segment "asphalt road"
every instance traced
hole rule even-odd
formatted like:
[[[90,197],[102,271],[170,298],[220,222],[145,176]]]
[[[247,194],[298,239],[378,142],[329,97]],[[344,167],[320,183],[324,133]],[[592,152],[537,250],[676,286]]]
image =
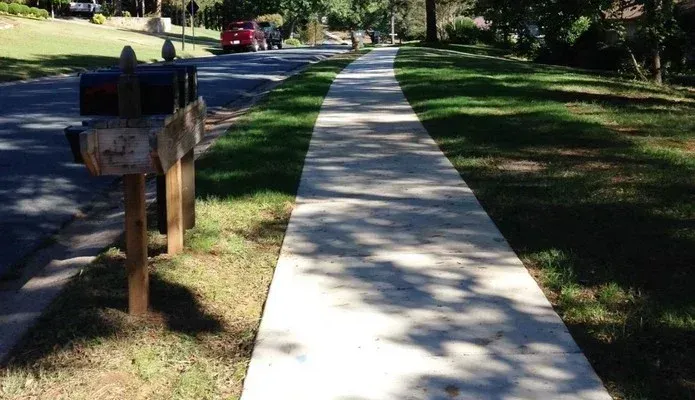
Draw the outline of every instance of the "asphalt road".
[[[0,275],[23,258],[70,220],[114,180],[109,177],[94,178],[90,176],[84,166],[72,164],[72,156],[62,131],[67,125],[79,125],[82,119],[79,115],[78,100],[79,77],[60,77],[31,82],[0,84]],[[209,107],[222,106],[236,99],[240,92],[251,92],[266,82],[283,79],[290,71],[321,57],[345,51],[345,46],[287,49],[277,51],[226,55],[185,61],[199,65],[199,94],[204,97]]]

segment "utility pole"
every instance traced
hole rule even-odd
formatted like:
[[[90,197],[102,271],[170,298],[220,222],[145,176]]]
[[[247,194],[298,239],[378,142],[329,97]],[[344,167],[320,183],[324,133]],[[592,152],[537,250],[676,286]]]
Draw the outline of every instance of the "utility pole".
[[[393,7],[391,10],[391,35],[390,33],[391,39],[391,44],[394,45],[395,43],[395,35],[396,37],[395,30],[395,11]]]
[[[191,0],[190,3],[191,7],[190,14],[191,23],[192,33],[192,41],[193,49],[195,52],[195,45],[196,47],[195,41],[195,37],[194,18],[194,2]]]
[[[182,51],[185,50],[185,27],[186,23],[185,12],[185,0],[182,0],[182,20],[181,18],[182,24]]]

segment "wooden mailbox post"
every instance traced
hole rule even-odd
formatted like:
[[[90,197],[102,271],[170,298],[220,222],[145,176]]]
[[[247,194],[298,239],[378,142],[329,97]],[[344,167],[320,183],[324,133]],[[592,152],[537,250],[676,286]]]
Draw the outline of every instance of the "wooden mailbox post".
[[[190,83],[195,81],[187,67],[172,66],[171,62],[175,56],[173,45],[168,39],[162,50],[163,57],[169,61],[162,66],[138,69],[136,55],[130,46],[126,46],[121,53],[119,74],[117,80],[118,118],[94,120],[79,134],[79,156],[93,176],[112,175],[123,176],[125,210],[125,229],[129,298],[129,313],[136,315],[147,313],[149,287],[147,265],[147,229],[145,195],[145,173],[165,174],[167,242],[169,254],[175,254],[183,250],[184,229],[191,228],[195,221],[194,164],[194,148],[204,135],[206,105],[203,99],[166,99],[164,109],[174,103],[173,114],[143,115],[143,102],[159,101],[147,96],[156,93],[169,93],[151,89],[153,81],[172,84],[172,96],[188,96]],[[113,79],[113,72],[109,73],[108,79]],[[184,79],[179,79],[183,70]]]

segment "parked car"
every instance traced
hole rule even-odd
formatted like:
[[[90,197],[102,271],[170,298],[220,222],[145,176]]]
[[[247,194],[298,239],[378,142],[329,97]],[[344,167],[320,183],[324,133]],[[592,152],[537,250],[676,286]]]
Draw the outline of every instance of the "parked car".
[[[90,16],[90,17],[96,13],[100,13],[102,10],[102,5],[98,4],[96,0],[78,0],[69,3],[69,7],[70,13],[74,15],[79,14]]]
[[[255,52],[259,50],[267,50],[268,47],[264,32],[256,22],[252,21],[239,21],[230,23],[227,29],[221,33],[221,45],[224,52],[228,53],[234,50],[248,49]]]
[[[282,49],[283,43],[282,32],[274,23],[268,22],[260,22],[258,24],[264,32],[268,48],[268,49],[272,49],[274,45],[278,49]]]

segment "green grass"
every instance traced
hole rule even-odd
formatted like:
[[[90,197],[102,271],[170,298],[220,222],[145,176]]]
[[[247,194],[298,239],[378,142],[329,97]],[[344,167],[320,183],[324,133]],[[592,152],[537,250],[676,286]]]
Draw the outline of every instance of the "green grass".
[[[40,398],[45,399],[235,399],[239,397],[268,288],[292,207],[311,133],[323,99],[333,79],[356,56],[342,55],[312,66],[305,72],[288,80],[245,116],[197,163],[197,226],[186,233],[186,252],[176,257],[165,256],[165,238],[155,231],[154,211],[149,219],[150,243],[151,314],[146,318],[131,318],[126,312],[127,302],[123,252],[119,245],[105,252],[70,284],[19,348],[15,350],[10,364],[0,371],[0,399]]]
[[[511,50],[483,44],[468,45],[449,43],[442,43],[439,42],[435,43],[430,43],[425,46],[430,48],[450,50],[468,53],[468,54],[497,57],[506,57],[513,58],[513,53]],[[422,46],[419,44],[415,44],[407,47],[418,46]]]
[[[420,119],[471,187],[517,253],[538,280],[614,397],[636,399],[648,398],[695,399],[695,232],[695,95],[691,92],[610,78],[566,68],[545,66],[470,53],[455,54],[432,49],[403,47],[397,59],[397,77]]]
[[[117,65],[121,50],[126,45],[132,45],[140,62],[161,61],[161,48],[166,35],[156,35],[82,23],[68,23],[59,21],[26,19],[28,18],[4,17],[15,26],[9,29],[0,30],[0,82],[66,73],[78,70]],[[181,53],[180,40],[180,27],[173,27],[169,35],[176,46],[179,56],[186,57],[212,55],[218,47],[219,32],[200,29],[196,29],[197,42],[196,51],[188,42],[185,52]],[[187,35],[192,34],[188,28]]]

